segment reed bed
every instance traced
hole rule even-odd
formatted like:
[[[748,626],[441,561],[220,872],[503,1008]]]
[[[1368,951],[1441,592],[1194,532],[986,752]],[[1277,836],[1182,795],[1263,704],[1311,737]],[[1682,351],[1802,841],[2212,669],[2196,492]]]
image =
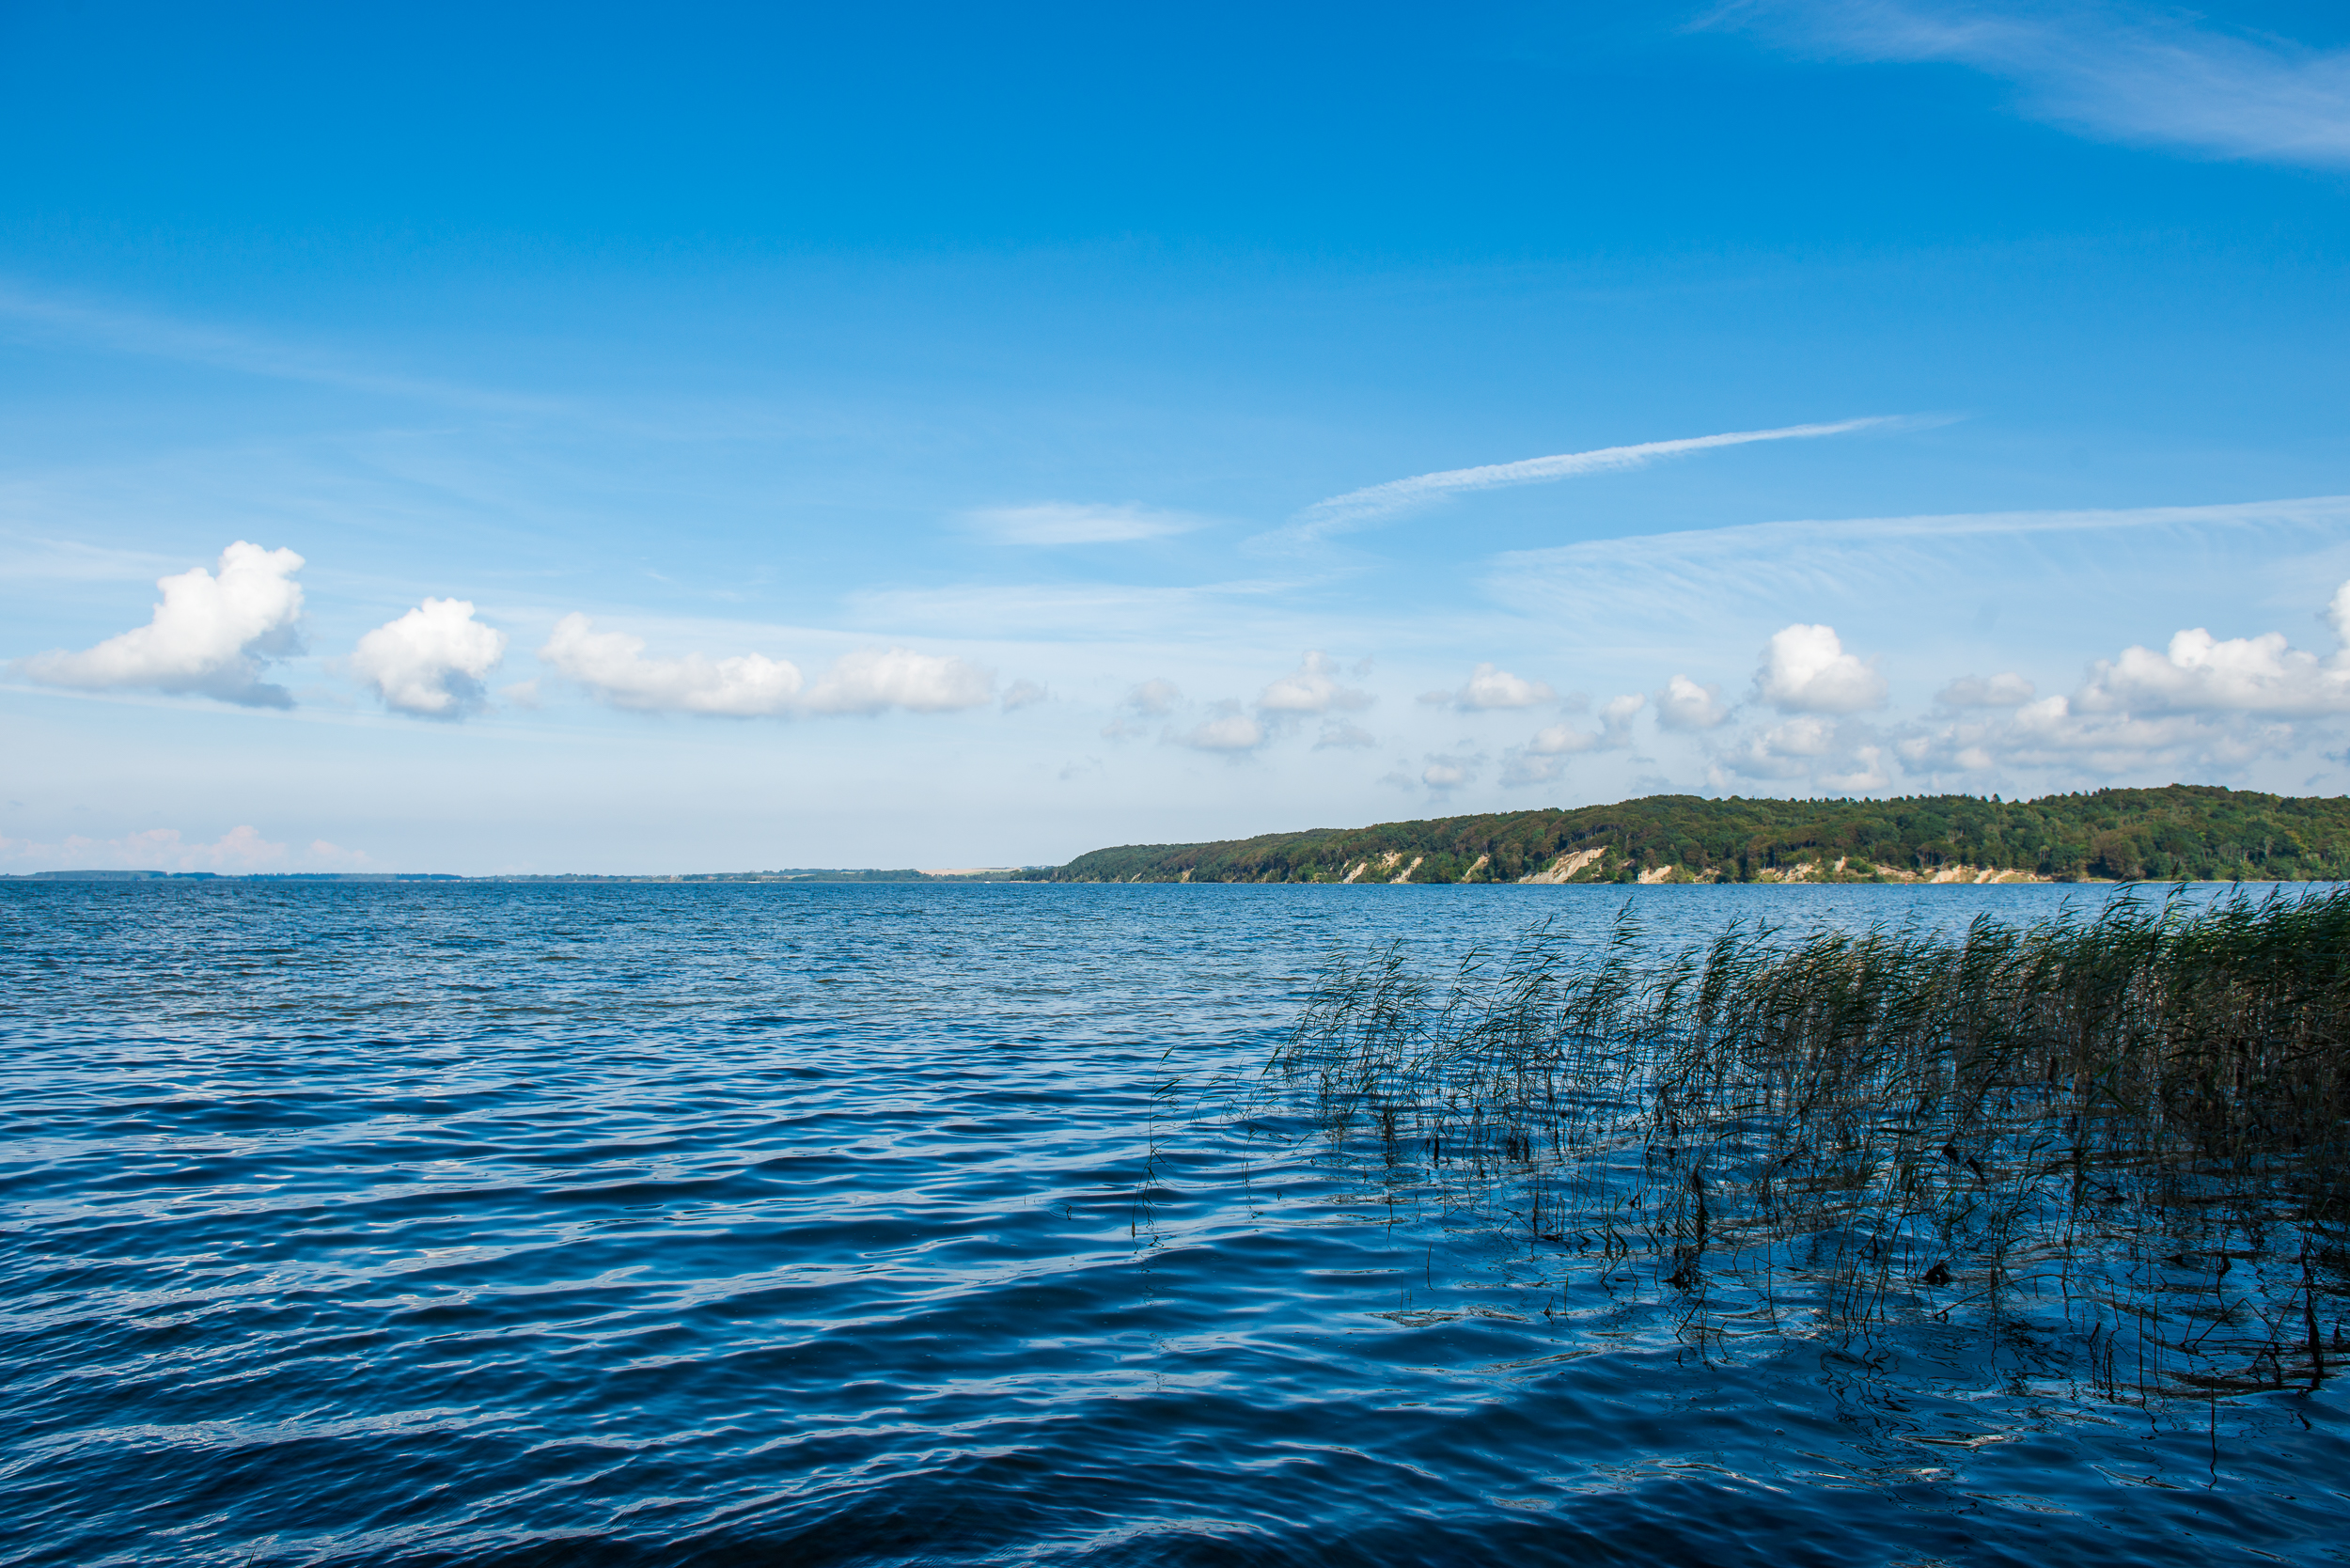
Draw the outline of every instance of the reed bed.
[[[2350,890],[2298,897],[2232,895],[2208,905],[2125,891],[2096,912],[2017,926],[1982,917],[1958,935],[1905,928],[1794,933],[1742,923],[1681,951],[1659,953],[1627,908],[1599,941],[1539,926],[1504,951],[1470,955],[1444,983],[1417,972],[1401,948],[1330,964],[1269,1067],[1247,1114],[1302,1113],[1335,1154],[1457,1208],[1479,1206],[1538,1252],[1650,1262],[1659,1292],[1682,1304],[1714,1332],[1785,1330],[1784,1297],[1817,1325],[1864,1334],[1889,1321],[1966,1312],[1997,1325],[2059,1317],[2115,1385],[2217,1391],[2321,1380],[2343,1356],[2342,1239],[2350,1185]]]

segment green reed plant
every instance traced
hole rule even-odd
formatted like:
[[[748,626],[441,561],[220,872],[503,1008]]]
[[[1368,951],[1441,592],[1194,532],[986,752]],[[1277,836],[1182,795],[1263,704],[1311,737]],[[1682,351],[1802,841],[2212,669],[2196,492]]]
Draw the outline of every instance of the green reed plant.
[[[1511,1184],[1529,1235],[1655,1256],[1684,1292],[1762,1258],[1802,1266],[1826,1316],[1849,1324],[1963,1301],[1998,1309],[2003,1294],[2059,1280],[2066,1289],[2154,1261],[2222,1277],[2235,1255],[2288,1244],[2301,1249],[2301,1328],[2292,1355],[2322,1377],[2328,1348],[2319,1278],[2339,1277],[2350,1182],[2350,890],[2301,897],[2233,895],[2207,906],[2125,891],[2097,910],[2019,926],[1982,917],[1957,935],[1911,929],[1788,933],[1736,923],[1708,942],[1658,957],[1629,906],[1597,942],[1540,926],[1499,952],[1471,954],[1444,986],[1415,972],[1401,948],[1331,963],[1267,1070],[1263,1089],[1307,1115],[1335,1149],[1375,1147],[1386,1169],[1459,1195]],[[2137,1309],[2107,1292],[2117,1322]]]

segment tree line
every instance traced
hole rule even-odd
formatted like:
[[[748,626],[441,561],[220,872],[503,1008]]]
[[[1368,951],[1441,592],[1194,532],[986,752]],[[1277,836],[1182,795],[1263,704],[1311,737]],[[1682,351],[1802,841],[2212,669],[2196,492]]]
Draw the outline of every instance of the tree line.
[[[2015,801],[1961,795],[1811,800],[1660,795],[1603,806],[1481,814],[1276,834],[1210,843],[1131,845],[1091,851],[1055,870],[1026,873],[1024,879],[1058,881],[1388,882],[1408,870],[1410,883],[1516,882],[1573,859],[1572,881],[1671,881],[1910,880],[1962,867],[2061,881],[2302,881],[2350,878],[2350,798],[2282,796],[2208,786],[2173,785],[2158,789],[2113,789]]]

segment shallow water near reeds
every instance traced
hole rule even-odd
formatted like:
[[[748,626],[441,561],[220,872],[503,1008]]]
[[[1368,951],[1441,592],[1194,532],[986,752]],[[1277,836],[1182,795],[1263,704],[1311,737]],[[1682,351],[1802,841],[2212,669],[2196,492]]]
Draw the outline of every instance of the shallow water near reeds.
[[[2252,1342],[2288,1309],[2339,1337],[2342,1282],[2300,1256],[2186,1257],[2124,1292],[2090,1237],[2078,1261],[2102,1342],[2058,1292],[1994,1318],[1925,1301],[1856,1334],[1806,1311],[1799,1264],[1694,1316],[1657,1256],[1546,1244],[1493,1202],[1461,1206],[1261,1118],[1252,1130],[1213,1113],[1213,1086],[1251,1081],[1292,1027],[1325,958],[1399,940],[1434,973],[1542,919],[1598,938],[1627,890],[1571,887],[11,885],[0,901],[0,1562],[486,1563],[1575,1560],[1857,1563],[2340,1560],[2350,1444],[2340,1382],[2265,1373]],[[1653,887],[1630,895],[1660,951],[1757,917],[1790,924],[2032,919],[2104,888]],[[2115,1309],[2201,1323],[2211,1389],[2113,1364]]]

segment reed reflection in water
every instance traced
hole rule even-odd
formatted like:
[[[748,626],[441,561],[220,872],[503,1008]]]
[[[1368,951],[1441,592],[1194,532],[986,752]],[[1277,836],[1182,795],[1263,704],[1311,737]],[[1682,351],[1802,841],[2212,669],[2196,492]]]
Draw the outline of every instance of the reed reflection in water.
[[[2346,1354],[2343,1227],[2350,1197],[2350,890],[2207,902],[2139,894],[2021,926],[1983,917],[1957,934],[1912,927],[1787,934],[1747,921],[1660,958],[1629,905],[1599,940],[1538,925],[1502,950],[1471,952],[1442,984],[1418,971],[1402,944],[1329,964],[1261,1080],[1218,1101],[1225,1116],[1265,1137],[1306,1126],[1386,1201],[1436,1206],[1453,1226],[1520,1242],[1538,1267],[1645,1288],[1709,1356],[1804,1335],[1863,1347],[1900,1324],[1967,1325],[2104,1399],[2142,1401],[2321,1384]]]

